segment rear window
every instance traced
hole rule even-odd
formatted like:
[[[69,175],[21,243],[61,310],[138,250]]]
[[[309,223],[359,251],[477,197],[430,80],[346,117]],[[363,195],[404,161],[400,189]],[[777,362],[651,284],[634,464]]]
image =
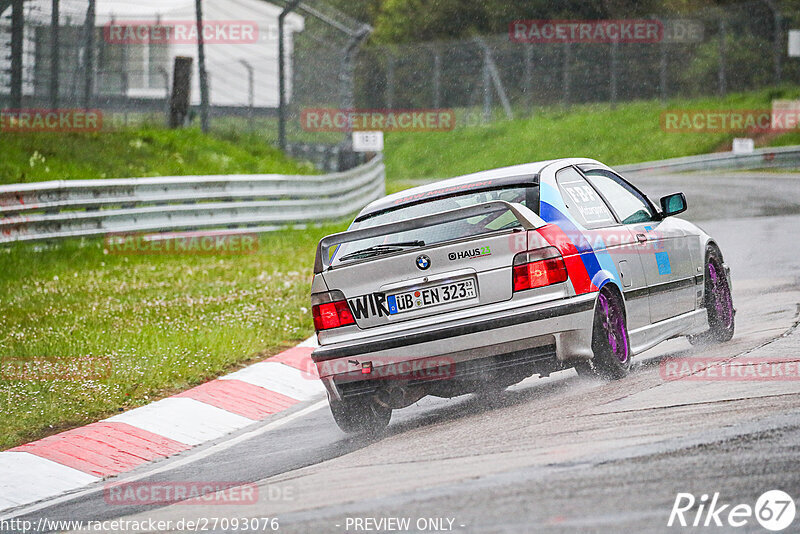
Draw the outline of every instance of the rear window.
[[[360,250],[378,245],[389,245],[399,243],[422,242],[427,245],[450,241],[516,227],[519,223],[513,213],[507,210],[442,224],[343,244],[332,254],[336,262],[348,261],[346,256]],[[538,184],[522,184],[515,186],[510,186],[455,195],[401,207],[369,216],[352,224],[350,230],[369,227],[396,222],[497,200],[522,204],[538,214],[539,208]]]

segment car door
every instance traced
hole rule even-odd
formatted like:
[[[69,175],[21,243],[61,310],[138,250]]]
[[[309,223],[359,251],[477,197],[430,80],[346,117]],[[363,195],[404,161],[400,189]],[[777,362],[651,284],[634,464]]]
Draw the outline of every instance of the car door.
[[[626,303],[628,328],[632,331],[651,323],[646,279],[639,252],[639,245],[630,229],[619,223],[606,202],[579,172],[575,167],[568,167],[556,172],[556,181],[568,211],[574,220],[582,226],[581,230],[595,254],[608,254],[618,271]]]
[[[633,186],[616,173],[604,168],[587,166],[581,169],[587,178],[607,201],[617,217],[635,236],[647,283],[650,303],[650,316],[653,323],[694,310],[696,303],[694,280],[694,268],[685,233],[667,218],[662,220],[649,200]]]

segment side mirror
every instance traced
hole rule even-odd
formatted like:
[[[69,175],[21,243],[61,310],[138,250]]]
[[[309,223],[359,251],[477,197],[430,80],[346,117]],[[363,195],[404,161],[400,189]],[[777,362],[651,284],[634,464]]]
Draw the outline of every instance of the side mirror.
[[[665,196],[660,199],[662,217],[666,217],[676,215],[687,210],[687,204],[685,195],[681,192]]]

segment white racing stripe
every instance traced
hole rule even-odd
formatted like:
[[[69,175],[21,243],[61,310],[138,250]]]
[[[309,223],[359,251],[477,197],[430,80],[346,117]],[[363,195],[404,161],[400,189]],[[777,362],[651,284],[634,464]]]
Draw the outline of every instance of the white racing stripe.
[[[106,420],[110,422],[122,422],[185,444],[194,446],[210,440],[218,438],[226,434],[252,424],[252,420],[193,399],[172,397],[114,416]]]
[[[100,479],[99,478],[35,455],[25,452],[7,452],[0,453],[0,471],[3,475],[0,479],[0,510],[33,502],[84,486]]]
[[[325,393],[324,387],[319,379],[313,378],[294,368],[280,363],[267,361],[258,363],[221,378],[222,380],[229,379],[235,379],[250,383],[298,400],[307,400],[315,398]]]

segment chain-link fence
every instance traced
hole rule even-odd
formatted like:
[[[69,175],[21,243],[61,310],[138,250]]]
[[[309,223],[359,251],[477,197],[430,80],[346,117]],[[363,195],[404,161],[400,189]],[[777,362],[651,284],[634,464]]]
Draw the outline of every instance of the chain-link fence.
[[[344,132],[314,132],[303,129],[301,118],[304,111],[312,109],[350,109],[356,107],[355,92],[355,68],[363,42],[369,35],[369,27],[320,2],[300,3],[296,11],[305,17],[305,30],[295,36],[293,55],[286,60],[294,64],[291,99],[287,99],[286,129],[287,149],[293,155],[314,161],[319,166],[321,162],[329,168],[346,168],[354,165],[361,160],[347,148],[348,138]]]
[[[343,165],[338,147],[347,137],[342,133],[309,133],[300,128],[299,115],[305,107],[353,107],[353,67],[358,44],[369,34],[367,27],[322,4],[293,2],[292,10],[286,8],[291,2],[255,0],[222,0],[201,2],[203,25],[197,26],[197,0],[140,0],[132,3],[115,0],[0,0],[0,108],[7,111],[86,109],[102,111],[103,128],[114,128],[138,122],[166,125],[174,88],[175,58],[182,57],[191,59],[188,123],[200,124],[201,98],[199,39],[202,35],[208,95],[208,111],[211,129],[233,136],[252,131],[277,144],[279,96],[279,21],[283,21],[285,69],[286,149],[311,160],[323,168],[340,169]]]
[[[800,81],[800,59],[786,57],[786,31],[800,23],[800,15],[779,2],[760,0],[689,13],[652,15],[666,30],[659,42],[625,43],[516,43],[508,34],[398,46],[368,44],[369,27],[319,2],[244,0],[203,1],[205,56],[211,129],[232,136],[256,134],[325,169],[345,169],[358,161],[349,151],[349,135],[340,131],[310,131],[300,122],[304,111],[311,109],[456,109],[459,125],[529,115],[539,106],[715,95]],[[167,124],[176,56],[192,59],[189,122],[201,109],[196,0],[0,0],[0,108],[5,109],[86,108],[103,110],[104,127],[117,127],[136,120]],[[284,20],[284,121],[279,117],[279,23]]]
[[[798,14],[769,1],[755,1],[689,13],[653,15],[647,19],[658,20],[664,29],[663,37],[656,42],[628,43],[598,43],[574,42],[550,43],[514,42],[508,34],[445,42],[436,42],[399,46],[374,46],[362,51],[358,67],[358,100],[364,107],[397,109],[443,107],[470,110],[461,120],[486,121],[497,117],[527,115],[536,107],[549,105],[660,99],[714,95],[800,81],[800,59],[787,57],[786,32]]]

